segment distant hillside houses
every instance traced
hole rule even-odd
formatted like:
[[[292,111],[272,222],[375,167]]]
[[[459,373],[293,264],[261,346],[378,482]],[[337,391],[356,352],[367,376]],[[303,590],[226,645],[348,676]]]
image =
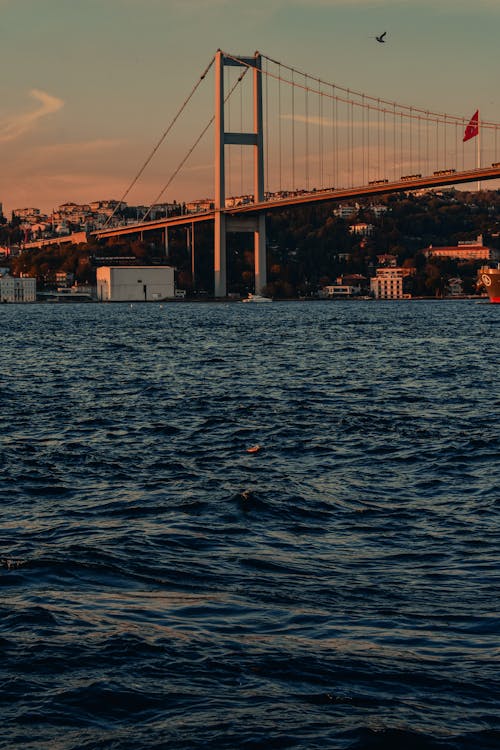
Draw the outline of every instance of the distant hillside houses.
[[[368,223],[364,222],[357,222],[359,223],[352,224],[349,228],[349,232],[352,234],[365,237],[370,236],[373,232],[375,228],[373,224]]]
[[[353,204],[340,204],[332,211],[333,215],[339,218],[348,219],[354,216],[357,216],[359,211],[362,210],[371,213],[375,216],[378,217],[388,212],[388,207],[383,204],[370,204],[367,206],[363,207],[357,202]]]
[[[394,255],[386,253],[377,256],[377,265],[380,267],[397,267],[397,257]]]
[[[196,200],[186,203],[186,211],[189,213],[194,213],[207,212],[213,210],[215,205],[213,199],[206,198]]]

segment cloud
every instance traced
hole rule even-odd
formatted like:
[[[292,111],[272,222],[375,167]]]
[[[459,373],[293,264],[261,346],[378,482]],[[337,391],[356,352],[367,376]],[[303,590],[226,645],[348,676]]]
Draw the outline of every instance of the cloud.
[[[29,92],[31,97],[35,99],[39,102],[39,106],[30,112],[13,116],[0,121],[0,142],[6,142],[14,140],[33,129],[39,119],[56,112],[64,106],[64,102],[60,99],[36,88]]]

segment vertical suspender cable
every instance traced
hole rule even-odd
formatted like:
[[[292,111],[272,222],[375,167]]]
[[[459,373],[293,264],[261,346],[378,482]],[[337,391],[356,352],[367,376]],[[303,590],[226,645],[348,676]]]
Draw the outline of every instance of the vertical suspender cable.
[[[305,174],[306,190],[309,190],[309,126],[308,103],[308,77],[306,74],[305,79],[305,130],[306,128],[305,137]]]
[[[411,173],[415,171],[413,168],[413,123],[412,108],[410,105],[409,126],[409,168],[408,173]]]
[[[366,180],[365,166],[366,148],[366,141],[365,137],[366,133],[365,128],[365,108],[364,93],[361,96],[361,124],[362,156],[362,183],[365,184]]]
[[[294,76],[294,72],[292,69],[292,186],[291,186],[294,191],[296,187],[295,182],[295,91]]]
[[[427,112],[426,125],[426,171],[428,175],[430,172],[430,127],[429,112]]]
[[[396,180],[396,176],[397,172],[396,167],[396,105],[394,102],[393,107],[393,164],[394,176],[394,180]]]
[[[350,118],[351,114],[350,109],[350,101],[348,97],[348,99],[346,106],[347,138],[346,169],[348,177],[348,186],[351,187],[352,185],[351,177],[352,173],[351,168],[351,151],[352,147],[351,138],[351,125]],[[348,93],[349,98],[349,92]]]
[[[440,165],[439,156],[439,120],[436,116],[436,166],[437,164],[436,169],[438,169]]]
[[[370,181],[371,161],[370,157],[371,153],[370,145],[371,139],[371,133],[370,112],[371,110],[368,104],[367,111],[367,176],[366,181],[368,182]]]
[[[443,149],[444,157],[444,161],[445,169],[448,165],[447,148],[447,124],[446,113],[444,116],[444,142]]]
[[[332,86],[332,187],[338,187],[337,170],[337,151],[335,147],[337,139],[337,119],[335,115],[336,106],[335,95],[335,86]]]
[[[399,160],[400,175],[404,165],[404,119],[403,112],[401,109],[400,114],[400,162]]]
[[[350,168],[351,174],[351,185],[354,186],[354,105],[351,99],[350,106],[350,121],[351,141],[350,158],[351,164]]]
[[[279,191],[282,192],[282,130],[281,107],[281,66],[279,63],[278,68],[278,161],[279,183]]]
[[[243,189],[243,147],[244,146],[240,145],[240,195],[243,195],[244,190]],[[243,85],[240,85],[239,89],[240,95],[240,132],[243,132]]]
[[[265,182],[265,192],[269,193],[271,192],[270,188],[269,177],[270,172],[269,169],[269,156],[270,152],[269,135],[269,98],[268,94],[269,84],[269,79],[268,72],[269,62],[266,57],[265,76],[265,131],[266,135],[265,154],[266,171]]]
[[[232,69],[230,69],[229,74],[224,80],[226,90],[224,93],[224,99],[227,109],[227,130],[231,132],[231,103],[229,93],[232,89],[231,77]],[[232,183],[232,165],[231,161],[232,149],[230,146],[227,150],[227,166],[226,175],[228,175],[227,183],[229,196],[233,196]],[[225,149],[225,145],[221,146]]]
[[[381,161],[380,132],[380,105],[377,108],[377,172],[381,177],[385,177],[385,172],[383,175],[381,168]]]
[[[462,140],[462,169],[465,169],[465,161],[464,142],[462,138]],[[466,126],[465,119],[462,123],[462,134],[465,130],[465,124]]]
[[[421,162],[421,141],[420,143],[421,135],[421,117],[419,113],[417,123],[417,166],[416,173],[422,173]]]
[[[321,82],[318,78],[319,90],[319,133],[318,131],[319,139],[320,165],[320,172],[319,176],[320,180],[320,186],[321,188],[325,187],[324,182],[323,157],[323,97],[321,89]]]
[[[386,110],[384,106],[383,113],[383,158],[384,170],[384,174],[389,173],[388,166],[386,162]]]

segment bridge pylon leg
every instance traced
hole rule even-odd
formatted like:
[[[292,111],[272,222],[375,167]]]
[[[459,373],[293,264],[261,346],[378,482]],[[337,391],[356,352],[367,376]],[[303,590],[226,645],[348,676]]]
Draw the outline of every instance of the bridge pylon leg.
[[[227,294],[226,269],[226,218],[224,214],[217,210],[215,216],[214,239],[214,296],[217,298],[225,297]]]
[[[257,227],[249,228],[243,225],[237,228],[233,222],[228,226],[225,202],[225,145],[252,146],[254,154],[254,203],[261,203],[264,199],[264,163],[262,97],[262,70],[261,57],[257,51],[253,57],[242,57],[226,56],[218,49],[215,59],[215,202],[214,251],[214,297],[223,297],[227,296],[226,265],[226,231],[254,231],[255,290],[259,293],[267,283],[266,262],[266,235],[265,214],[260,214],[256,217]],[[253,70],[253,132],[226,132],[224,122],[224,66],[248,67]]]
[[[255,292],[258,294],[263,292],[264,288],[267,284],[267,265],[266,242],[266,231],[265,214],[261,213],[258,217],[258,230],[254,234],[255,281]]]

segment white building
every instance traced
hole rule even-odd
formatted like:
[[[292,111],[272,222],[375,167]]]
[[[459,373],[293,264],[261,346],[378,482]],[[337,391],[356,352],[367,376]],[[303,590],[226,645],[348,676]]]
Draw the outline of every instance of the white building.
[[[97,297],[99,301],[157,301],[175,297],[174,280],[174,268],[167,266],[104,266],[97,269]]]
[[[359,289],[351,285],[343,284],[337,284],[333,285],[324,285],[320,291],[320,296],[323,298],[346,298],[354,296],[359,293]]]
[[[376,276],[370,279],[370,288],[371,292],[376,299],[400,299],[407,298],[410,296],[403,293],[403,278],[406,274],[405,269],[399,268],[378,268],[376,274]]]
[[[0,279],[0,302],[36,302],[36,278],[30,277],[20,277],[2,276]]]
[[[341,218],[349,218],[354,215],[356,215],[360,207],[358,203],[354,204],[356,205],[351,205],[341,204],[335,208],[332,212],[334,216]]]

